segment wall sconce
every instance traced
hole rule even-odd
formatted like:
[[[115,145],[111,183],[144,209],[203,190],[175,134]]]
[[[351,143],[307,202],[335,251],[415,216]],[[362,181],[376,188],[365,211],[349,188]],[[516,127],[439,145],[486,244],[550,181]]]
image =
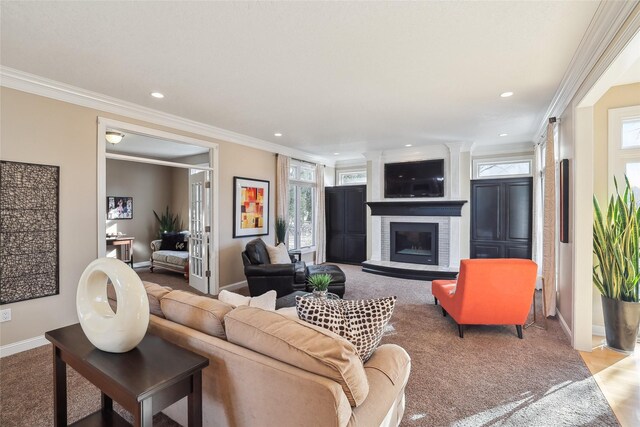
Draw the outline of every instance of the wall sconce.
[[[124,136],[125,135],[121,133],[116,131],[106,131],[105,139],[110,143],[114,145],[120,143]]]

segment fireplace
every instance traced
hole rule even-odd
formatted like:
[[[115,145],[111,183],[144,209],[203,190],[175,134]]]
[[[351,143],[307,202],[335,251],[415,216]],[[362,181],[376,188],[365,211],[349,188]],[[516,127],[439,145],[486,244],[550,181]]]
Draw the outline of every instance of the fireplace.
[[[419,264],[438,265],[438,223],[419,223],[397,222],[390,222],[390,260],[399,262]]]

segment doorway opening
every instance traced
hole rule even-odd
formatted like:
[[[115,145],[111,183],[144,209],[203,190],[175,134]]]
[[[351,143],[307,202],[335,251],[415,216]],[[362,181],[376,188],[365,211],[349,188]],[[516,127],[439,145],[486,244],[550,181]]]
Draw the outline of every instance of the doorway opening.
[[[107,256],[107,239],[121,238],[131,243],[128,261],[137,267],[148,265],[184,273],[190,287],[207,294],[217,294],[219,286],[218,249],[218,144],[109,119],[98,118],[98,186],[97,190],[98,222],[98,257]],[[158,252],[149,259],[149,251],[154,252],[160,248],[160,240],[166,221],[159,221],[156,215],[161,219],[168,217],[175,219],[169,234],[182,235],[180,246],[167,260],[161,260]],[[121,218],[110,218],[109,197],[126,199],[132,209]],[[124,136],[118,144],[112,144],[105,140],[107,133],[117,132]],[[135,178],[128,181],[117,174],[117,170],[127,170],[127,176]],[[136,247],[142,256],[135,257]],[[136,192],[137,197],[123,193]],[[123,194],[109,194],[114,191]],[[140,237],[133,236],[131,230]]]

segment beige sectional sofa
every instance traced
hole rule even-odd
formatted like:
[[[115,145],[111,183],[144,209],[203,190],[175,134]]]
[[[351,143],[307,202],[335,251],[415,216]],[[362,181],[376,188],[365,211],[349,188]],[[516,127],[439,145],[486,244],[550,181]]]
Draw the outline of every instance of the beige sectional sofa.
[[[368,426],[397,426],[402,418],[405,404],[404,393],[410,370],[410,357],[400,346],[389,344],[381,345],[366,363],[361,362],[352,344],[331,332],[278,312],[246,307],[234,307],[216,300],[145,283],[152,313],[148,331],[174,343],[209,358],[210,364],[203,372],[203,426]],[[186,398],[162,411],[182,425],[186,425]]]

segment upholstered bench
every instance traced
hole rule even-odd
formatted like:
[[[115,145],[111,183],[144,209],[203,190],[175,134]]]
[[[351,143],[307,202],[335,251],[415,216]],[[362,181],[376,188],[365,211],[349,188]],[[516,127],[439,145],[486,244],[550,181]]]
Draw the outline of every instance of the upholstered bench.
[[[346,277],[344,273],[338,266],[334,265],[323,264],[321,265],[311,265],[307,266],[306,273],[307,278],[312,275],[317,274],[329,274],[333,277],[329,285],[328,291],[337,295],[341,298],[344,296],[345,291],[345,287]]]

